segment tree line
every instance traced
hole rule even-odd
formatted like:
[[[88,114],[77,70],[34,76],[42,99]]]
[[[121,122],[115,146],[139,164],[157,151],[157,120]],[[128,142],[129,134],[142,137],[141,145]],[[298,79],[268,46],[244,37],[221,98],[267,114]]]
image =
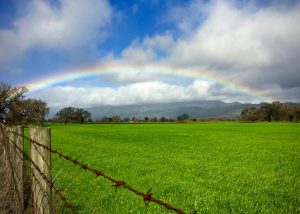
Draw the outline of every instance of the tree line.
[[[46,121],[46,117],[49,112],[49,108],[46,102],[38,99],[25,98],[24,94],[28,90],[22,86],[20,87],[12,86],[6,83],[2,82],[0,84],[0,122],[9,125],[43,125]],[[91,113],[81,108],[69,107],[65,107],[58,111],[53,118],[47,120],[48,122],[69,123],[78,123],[82,124],[86,122],[93,122]],[[191,117],[185,113],[178,116],[177,119],[164,117],[144,117],[143,119],[135,118],[136,117],[128,118],[129,117],[122,118],[117,115],[110,117],[103,117],[102,119],[98,119],[94,122],[109,123],[116,123],[123,122],[127,123],[134,122],[181,122],[188,121]]]
[[[24,87],[15,87],[1,81],[0,86],[0,122],[9,125],[43,125],[49,112],[49,109],[46,102],[38,99],[25,98],[24,94],[28,90]],[[60,110],[50,121],[59,122],[64,122],[65,124],[69,122],[77,122],[82,123],[91,121],[91,114],[83,109],[81,108],[67,107]]]
[[[38,99],[25,98],[24,93],[28,90],[24,87],[17,87],[1,82],[0,85],[0,122],[10,125],[28,125],[32,124],[39,125],[44,125],[46,116],[50,112],[46,102]],[[270,103],[261,103],[260,105],[247,107],[241,110],[240,119],[242,121],[248,121],[252,122],[259,121],[282,121],[299,122],[300,118],[300,105],[292,104],[285,104],[278,101]],[[145,122],[191,122],[204,121],[199,118],[191,118],[188,114],[184,113],[185,114],[178,115],[176,119],[172,118],[168,118],[163,116],[159,118],[155,117],[145,117],[141,119],[133,117],[131,118],[126,117],[122,118],[117,115],[110,117],[104,117],[95,121],[97,123],[117,123],[122,122],[126,123]],[[78,123],[82,124],[86,122],[93,122],[91,113],[81,108],[67,107],[58,111],[52,119],[48,120],[49,122],[72,123]],[[211,118],[207,121],[215,121],[216,118]],[[225,120],[227,119],[221,118],[219,120]]]
[[[128,117],[121,118],[119,115],[115,115],[111,117],[107,117],[107,116],[100,119],[96,119],[95,122],[98,123],[127,123],[148,122],[182,122],[187,121],[191,118],[190,117],[188,114],[184,113],[184,114],[178,116],[177,119],[164,117],[165,116],[159,117],[151,117],[145,116],[144,118]]]
[[[261,103],[259,107],[255,107],[253,106],[242,109],[240,117],[242,121],[247,121],[251,122],[260,121],[269,121],[267,122],[276,121],[284,121],[295,122],[299,122],[300,118],[300,105],[290,104],[285,104],[281,103],[278,101],[270,103]]]
[[[47,103],[41,100],[28,98],[26,100],[23,94],[28,90],[24,87],[15,87],[5,83],[1,81],[0,86],[0,122],[10,125],[16,125],[14,124],[22,125],[26,125],[33,124],[42,125],[45,121],[45,116],[49,113],[49,108],[47,107]]]

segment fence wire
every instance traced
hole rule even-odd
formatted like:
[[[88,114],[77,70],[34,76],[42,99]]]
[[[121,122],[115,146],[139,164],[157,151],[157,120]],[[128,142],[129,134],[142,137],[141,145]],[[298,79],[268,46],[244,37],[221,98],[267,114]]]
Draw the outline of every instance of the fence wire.
[[[23,156],[24,154],[25,159],[29,162],[32,167],[30,167],[30,173],[32,180],[36,181],[40,180],[35,177],[40,176],[47,184],[57,197],[53,200],[52,195],[48,196],[45,193],[45,188],[38,182],[31,182],[35,185],[30,187],[31,190],[29,194],[30,195],[30,199],[27,206],[31,208],[31,213],[44,213],[44,210],[40,210],[40,207],[44,200],[54,201],[54,203],[48,204],[53,207],[51,207],[54,213],[61,213],[61,208],[63,207],[67,209],[67,212],[76,213],[76,210],[63,193],[55,186],[53,181],[49,179],[30,157],[24,153],[22,149],[18,147],[14,141],[6,136],[6,132],[5,127],[1,126],[2,137],[2,141],[4,145],[4,150],[9,146],[15,149],[15,151],[18,155]],[[151,202],[163,207],[168,210],[173,211],[179,214],[185,214],[186,212],[179,208],[177,208],[170,204],[164,201],[153,196],[152,188],[145,193],[131,186],[124,181],[116,179],[109,175],[105,174],[103,170],[94,169],[88,165],[83,163],[77,159],[70,156],[66,155],[59,151],[55,150],[48,146],[42,144],[28,137],[14,131],[9,130],[7,133],[11,133],[17,136],[27,140],[35,147],[37,151],[39,151],[38,147],[42,148],[58,156],[64,160],[69,162],[79,167],[84,170],[94,174],[96,178],[101,177],[111,182],[113,187],[117,190],[119,188],[123,188],[129,191],[142,198],[146,207]],[[42,194],[44,196],[38,201],[33,201],[32,193],[32,189],[38,189],[38,194]],[[12,174],[13,171],[13,167],[12,165],[9,167]],[[15,180],[10,183],[15,184],[19,183]],[[18,200],[14,195],[13,200]],[[10,177],[16,179],[15,175]],[[0,212],[1,210],[1,202],[0,204]],[[60,206],[63,202],[64,206]],[[192,212],[196,214],[196,211]],[[6,162],[9,164],[9,161]],[[54,206],[55,203],[57,206]],[[1,170],[0,175],[1,177]],[[36,175],[35,170],[37,173]]]
[[[51,213],[76,213],[74,206],[70,203],[64,194],[54,185],[53,181],[49,180],[46,175],[42,173],[42,171],[36,164],[27,154],[23,152],[23,143],[24,135],[13,131],[12,132],[10,127],[6,127],[0,123],[0,213],[10,213],[14,214],[29,213],[35,214],[42,213],[40,214],[50,213],[45,210],[51,207]],[[42,178],[50,188],[50,195],[46,194],[45,185],[42,185],[37,178],[37,176]],[[34,188],[36,192],[37,197],[33,197]],[[46,206],[42,208],[43,202]],[[54,203],[46,203],[50,201]]]
[[[0,142],[1,146],[0,151],[0,183],[0,213],[22,213],[23,209],[23,192],[20,192],[23,178],[19,171],[15,171],[19,166],[21,160],[23,160],[19,153],[15,151],[15,149],[9,144],[6,129],[1,123],[0,125]]]
[[[105,174],[103,170],[98,170],[91,167],[70,156],[68,156],[57,150],[55,150],[49,147],[39,143],[28,137],[23,135],[22,134],[21,136],[30,141],[31,144],[34,144],[47,150],[54,154],[58,155],[61,158],[74,164],[78,166],[82,169],[86,171],[88,171],[92,173],[97,177],[101,177],[113,183],[113,185],[116,189],[120,187],[128,190],[138,196],[142,197],[143,201],[146,206],[151,202],[158,204],[160,206],[164,207],[169,210],[173,211],[179,214],[185,214],[186,212],[179,208],[174,207],[173,205],[169,204],[162,200],[157,198],[153,197],[153,193],[151,188],[145,193],[131,186],[124,181],[119,180]],[[15,132],[11,132],[17,135],[21,135]]]
[[[44,186],[40,183],[36,176],[38,176],[34,172],[32,168],[30,168],[30,172],[31,176],[35,182],[32,182],[33,185],[31,189],[35,189],[34,190],[38,189],[38,193],[36,198],[40,198],[39,196],[41,192],[43,193],[43,197],[38,201],[34,201],[33,202],[34,198],[32,195],[33,190],[32,192],[31,190],[31,202],[30,200],[31,205],[31,209],[33,209],[33,213],[45,213],[45,207],[42,211],[41,208],[41,204],[44,203],[44,200],[52,201],[52,197],[48,195],[46,191]],[[76,211],[74,207],[68,200],[62,192],[62,191],[57,188],[52,181],[47,178],[47,177],[32,159],[25,153],[22,154],[25,156],[26,160],[28,160],[33,167],[47,184],[53,191],[53,192],[59,196],[60,200],[64,203],[66,208],[72,213],[76,213]],[[61,213],[61,209],[60,211],[55,205],[54,207],[52,203],[47,205],[54,209],[53,212],[56,213]],[[20,148],[16,145],[14,141],[9,138],[8,139],[13,146],[20,152],[22,152],[21,148]],[[16,134],[20,135],[20,134],[13,132]]]

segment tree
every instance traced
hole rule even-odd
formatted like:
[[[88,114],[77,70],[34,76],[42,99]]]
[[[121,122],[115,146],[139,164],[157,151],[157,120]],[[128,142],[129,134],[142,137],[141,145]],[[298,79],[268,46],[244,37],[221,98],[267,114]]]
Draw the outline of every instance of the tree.
[[[283,120],[291,122],[295,120],[296,118],[295,111],[297,106],[288,105],[284,105],[282,109],[283,109]]]
[[[179,121],[183,121],[183,119],[182,115],[178,115],[180,116],[177,116],[177,120]]]
[[[49,110],[48,106],[47,108],[47,103],[41,100],[31,99],[27,99],[25,100],[19,100],[12,103],[10,110],[7,117],[7,122],[10,124],[15,124],[26,125],[33,124],[40,125],[44,124],[45,120],[45,116],[48,114]]]
[[[273,117],[272,119],[276,121],[279,121],[283,119],[284,112],[283,111],[283,104],[278,101],[274,102],[272,102],[271,106],[272,104],[273,113]]]
[[[124,122],[128,123],[130,120],[130,118],[129,117],[125,117],[123,120],[123,122]]]
[[[13,103],[14,103],[23,99],[23,94],[28,90],[24,87],[15,87],[10,85],[3,82],[1,82],[0,85],[0,122],[6,123],[5,122],[7,121],[7,117],[9,112],[12,107]]]
[[[112,118],[110,117],[103,117],[101,120],[102,123],[111,123],[112,122]]]
[[[167,121],[166,117],[161,117],[160,120],[160,122],[167,122],[168,120]]]
[[[241,114],[241,120],[245,121],[249,121],[254,122],[259,119],[259,110],[255,107],[250,107],[242,109]]]
[[[183,120],[187,120],[191,117],[187,114],[185,113],[182,115],[183,119]]]
[[[300,121],[300,106],[295,106],[295,110],[294,108],[295,114],[295,121],[298,122]]]
[[[112,118],[112,122],[117,123],[121,122],[121,117],[117,115],[114,115]]]
[[[283,109],[283,118],[284,120],[292,122],[293,121],[298,122],[300,119],[300,105],[295,105],[285,104],[282,109]]]
[[[57,112],[55,117],[59,120],[64,122],[65,125],[68,122],[79,122],[82,124],[87,121],[90,120],[91,120],[91,113],[88,113],[90,112],[83,110],[85,109],[71,107],[67,107],[62,109],[58,112]]]
[[[74,117],[74,118],[79,120],[80,122],[80,124],[82,124],[87,121],[91,120],[91,113],[83,109],[79,108],[77,108],[76,110],[75,108]]]
[[[270,122],[273,121],[299,121],[300,119],[300,108],[299,104],[288,104],[290,103],[283,104],[278,101],[270,103],[262,103],[259,109],[252,107],[246,108],[241,111],[241,120],[251,121],[254,122],[255,120],[259,120],[264,121],[266,120]]]
[[[71,107],[66,107],[62,109],[56,113],[55,117],[61,121],[65,122],[63,123],[65,124],[69,121],[73,120],[74,118],[75,112],[75,108]]]
[[[278,101],[271,103],[262,103],[260,109],[261,109],[263,114],[264,114],[265,118],[268,122],[271,122],[273,120],[280,120],[282,115],[282,104]]]
[[[184,121],[189,119],[191,117],[187,114],[185,113],[183,114],[178,116],[177,119],[179,121]]]
[[[151,122],[157,122],[157,117],[153,117],[152,119],[151,117]]]
[[[263,112],[265,119],[269,122],[271,122],[273,113],[272,106],[270,103],[262,103],[260,108]]]

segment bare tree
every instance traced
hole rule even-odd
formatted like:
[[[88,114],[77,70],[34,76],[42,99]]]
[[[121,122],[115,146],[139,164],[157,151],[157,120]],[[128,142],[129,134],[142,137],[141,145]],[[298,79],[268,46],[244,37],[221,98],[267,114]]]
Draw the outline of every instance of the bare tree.
[[[7,117],[7,122],[10,124],[19,124],[23,125],[36,124],[40,125],[44,124],[45,120],[45,116],[48,114],[49,110],[48,106],[47,108],[47,103],[41,100],[31,99],[28,99],[24,100],[19,100],[15,102],[12,103],[10,110]]]
[[[254,122],[260,118],[260,110],[255,107],[250,107],[242,109],[241,114],[241,120],[245,121],[249,121]]]
[[[0,122],[6,123],[7,121],[8,114],[10,110],[12,107],[13,103],[15,103],[23,99],[23,94],[28,90],[24,87],[23,86],[19,87],[12,86],[3,82],[1,82],[0,85]]]
[[[282,105],[278,100],[277,102],[267,103],[262,103],[260,108],[264,114],[265,117],[268,122],[271,122],[273,120],[280,120],[281,118],[280,119],[282,112]]]

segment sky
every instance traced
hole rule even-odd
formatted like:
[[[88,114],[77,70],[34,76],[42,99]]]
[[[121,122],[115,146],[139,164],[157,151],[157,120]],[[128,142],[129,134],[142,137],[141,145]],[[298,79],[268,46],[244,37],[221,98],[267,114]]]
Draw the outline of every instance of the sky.
[[[0,2],[0,80],[13,85],[23,85],[28,88],[27,97],[41,99],[47,102],[49,107],[64,107],[68,106],[85,107],[93,107],[103,105],[127,105],[145,103],[158,103],[209,100],[220,100],[226,102],[256,103],[265,101],[300,102],[300,1],[294,0],[211,0],[83,0],[7,0]]]

